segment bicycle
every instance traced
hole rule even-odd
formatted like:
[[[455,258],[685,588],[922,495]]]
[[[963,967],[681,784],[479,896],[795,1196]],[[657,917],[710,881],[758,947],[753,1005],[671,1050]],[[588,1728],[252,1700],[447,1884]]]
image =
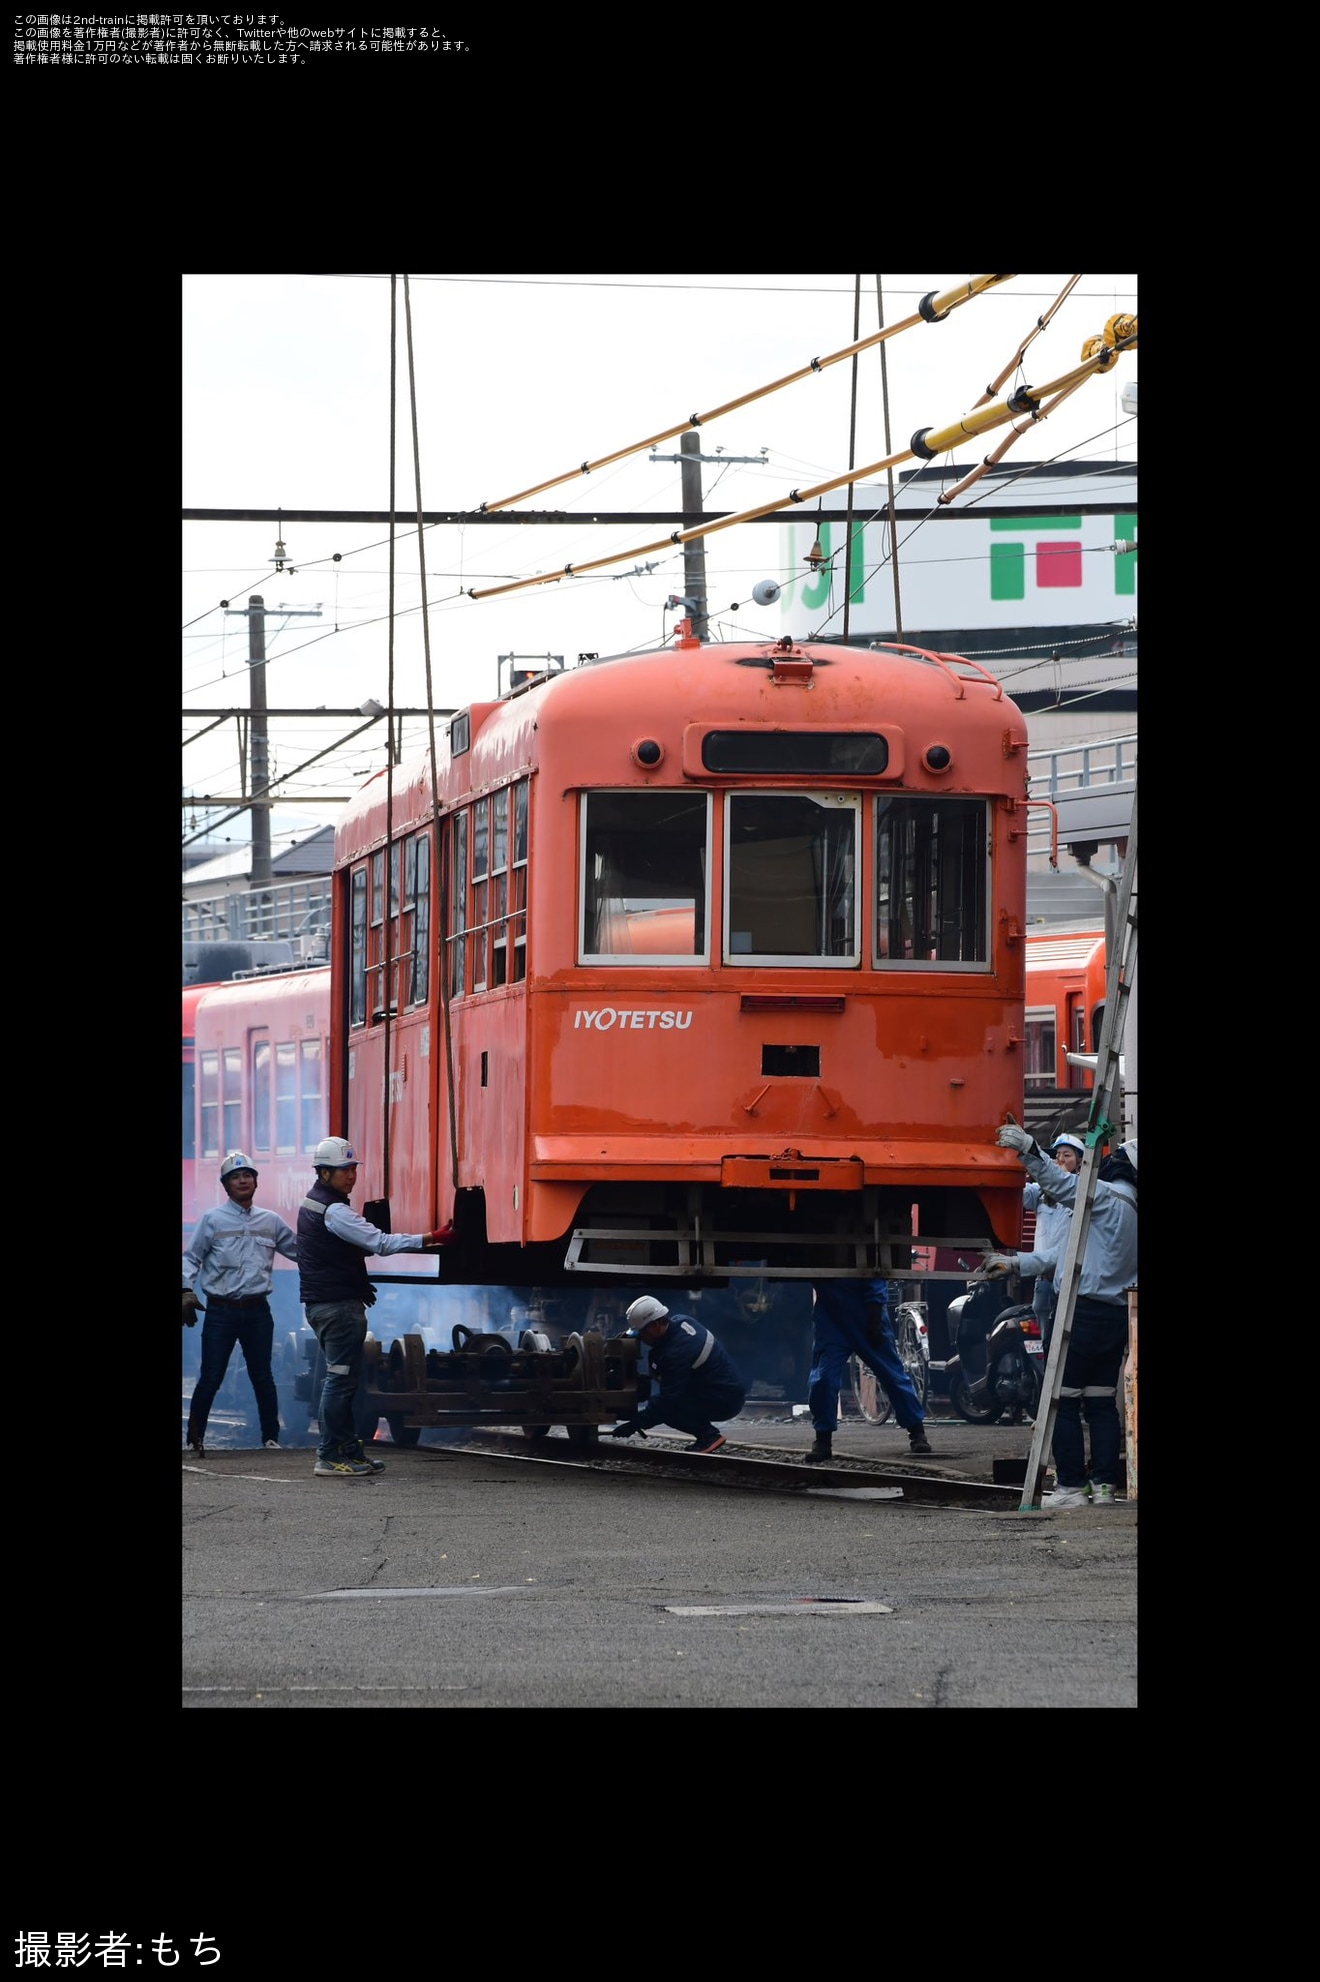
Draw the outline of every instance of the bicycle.
[[[893,1326],[898,1352],[924,1412],[929,1386],[926,1310],[924,1302],[903,1302],[895,1311]],[[882,1382],[859,1357],[849,1357],[848,1371],[853,1399],[865,1420],[878,1425],[887,1422],[892,1413],[892,1402]]]

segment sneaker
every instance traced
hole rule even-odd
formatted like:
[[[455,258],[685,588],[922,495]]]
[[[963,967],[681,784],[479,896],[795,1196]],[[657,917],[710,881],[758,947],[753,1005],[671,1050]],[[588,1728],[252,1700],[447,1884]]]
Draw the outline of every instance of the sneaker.
[[[923,1424],[909,1431],[909,1446],[912,1454],[932,1454],[932,1449]]]
[[[206,1455],[203,1441],[195,1441],[191,1438],[186,1441],[184,1449],[185,1455],[197,1460],[204,1459]]]
[[[278,1439],[267,1439],[264,1443],[264,1449],[271,1450],[280,1450],[281,1448]]]
[[[1117,1504],[1115,1490],[1111,1483],[1101,1482],[1091,1482],[1091,1506],[1113,1506]]]
[[[363,1441],[358,1441],[355,1445],[349,1448],[349,1455],[359,1461],[363,1462],[373,1474],[382,1472],[386,1469],[384,1461],[377,1459],[367,1450]]]
[[[374,1477],[374,1468],[367,1461],[343,1455],[330,1459],[317,1458],[314,1468],[314,1475],[320,1476],[359,1477],[357,1478]]]
[[[1053,1493],[1043,1496],[1041,1504],[1043,1510],[1055,1511],[1065,1509],[1082,1507],[1089,1504],[1088,1496],[1084,1487],[1057,1486]]]
[[[726,1445],[727,1439],[725,1435],[717,1433],[712,1440],[697,1439],[689,1449],[694,1452],[705,1453],[714,1453]]]
[[[832,1459],[832,1440],[830,1436],[817,1433],[811,1451],[804,1455],[804,1463],[811,1464],[826,1463]]]

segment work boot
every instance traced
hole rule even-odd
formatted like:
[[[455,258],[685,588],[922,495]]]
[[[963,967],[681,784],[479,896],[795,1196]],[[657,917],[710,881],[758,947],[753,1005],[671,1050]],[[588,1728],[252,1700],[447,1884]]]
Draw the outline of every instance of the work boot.
[[[932,1448],[927,1438],[924,1423],[910,1430],[908,1435],[910,1452],[915,1455],[928,1455],[932,1453]]]
[[[804,1456],[804,1463],[817,1464],[828,1462],[832,1457],[832,1435],[816,1432],[812,1450]]]

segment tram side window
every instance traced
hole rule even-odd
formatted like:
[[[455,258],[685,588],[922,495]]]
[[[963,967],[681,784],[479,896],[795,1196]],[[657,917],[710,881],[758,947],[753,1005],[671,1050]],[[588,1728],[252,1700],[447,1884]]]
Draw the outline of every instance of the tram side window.
[[[506,787],[495,792],[491,797],[492,824],[491,880],[489,917],[492,931],[491,956],[491,984],[497,987],[508,981],[508,934],[507,930],[510,790]]]
[[[326,1103],[323,1072],[324,1062],[321,1038],[303,1038],[299,1043],[300,1057],[300,1147],[303,1152],[311,1152],[326,1133]]]
[[[1024,1086],[1029,1089],[1055,1088],[1056,1084],[1056,1016],[1053,1007],[1026,1008],[1025,1020]]]
[[[583,804],[580,960],[632,964],[700,961],[707,957],[707,879],[709,867],[710,803],[706,794],[664,791],[588,792]]]
[[[241,1149],[243,1141],[242,1053],[240,1047],[225,1047],[222,1053],[222,1109],[225,1150]]]
[[[275,1098],[276,1122],[276,1146],[279,1153],[294,1154],[297,1148],[298,1113],[297,1108],[297,1059],[295,1041],[280,1041],[276,1047],[276,1075]]]
[[[451,841],[452,870],[450,896],[451,904],[451,927],[448,933],[450,957],[450,992],[453,997],[463,996],[466,988],[466,954],[468,864],[467,860],[468,820],[466,811],[459,811],[453,818]]]
[[[354,870],[351,877],[351,942],[350,1023],[358,1027],[365,1022],[366,1009],[367,907],[367,873],[364,865]]]
[[[270,1130],[272,1089],[271,1046],[268,1038],[262,1037],[253,1041],[252,1058],[252,1114],[251,1143],[257,1154],[269,1154],[271,1149],[271,1134]]]
[[[472,827],[472,912],[470,928],[469,951],[471,962],[471,990],[477,991],[485,988],[488,980],[487,963],[489,928],[488,908],[489,900],[490,818],[489,799],[483,798],[476,801],[471,809]]]
[[[513,951],[512,979],[516,982],[526,979],[526,918],[528,883],[528,845],[529,781],[523,778],[514,787],[513,860],[509,925],[509,938]]]
[[[373,1023],[383,1015],[384,995],[384,850],[371,855],[369,863],[369,909],[366,964],[367,1012]]]
[[[986,968],[989,961],[989,839],[986,801],[905,796],[876,798],[876,963],[921,968]]]
[[[182,1073],[182,1137],[183,1161],[196,1160],[196,1067],[194,1062],[183,1062]]]
[[[415,1005],[426,1001],[429,985],[429,835],[424,832],[409,838],[404,847],[404,907],[399,936],[406,1005]]]
[[[831,961],[854,965],[859,961],[856,885],[860,798],[847,794],[738,793],[730,794],[727,803],[726,844],[727,961],[733,964],[772,957],[812,963]]]
[[[383,943],[389,958],[390,1012],[395,1015],[401,1008],[401,980],[406,982],[407,970],[407,958],[400,941],[400,875],[402,848],[397,841],[389,847],[389,898],[388,921],[383,931]]]
[[[200,1153],[201,1157],[218,1157],[220,1153],[219,1056],[215,1050],[202,1052],[199,1057],[200,1115]]]

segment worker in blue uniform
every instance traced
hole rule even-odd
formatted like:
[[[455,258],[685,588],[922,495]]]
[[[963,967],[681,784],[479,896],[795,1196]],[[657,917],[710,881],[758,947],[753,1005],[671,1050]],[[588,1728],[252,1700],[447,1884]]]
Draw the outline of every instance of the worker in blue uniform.
[[[850,1356],[859,1357],[883,1384],[899,1425],[908,1432],[910,1451],[915,1454],[929,1454],[932,1449],[926,1434],[924,1410],[900,1357],[891,1322],[888,1284],[882,1280],[830,1280],[814,1283],[812,1364],[808,1384],[808,1402],[815,1440],[806,1463],[818,1464],[830,1460],[840,1392]]]
[[[739,1370],[713,1333],[694,1318],[672,1312],[654,1296],[641,1296],[628,1307],[625,1321],[647,1347],[650,1368],[659,1390],[640,1410],[611,1429],[610,1437],[630,1437],[655,1425],[667,1425],[692,1435],[694,1452],[715,1453],[728,1442],[717,1424],[737,1416],[746,1402],[747,1389]]]

